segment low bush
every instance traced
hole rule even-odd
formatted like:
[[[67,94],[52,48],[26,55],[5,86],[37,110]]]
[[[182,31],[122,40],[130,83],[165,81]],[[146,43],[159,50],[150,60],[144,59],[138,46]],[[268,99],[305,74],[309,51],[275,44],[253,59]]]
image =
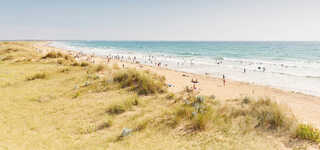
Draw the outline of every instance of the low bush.
[[[142,72],[140,72],[134,69],[127,69],[129,70],[120,71],[115,74],[113,78],[114,81],[119,83],[122,88],[130,87],[131,90],[135,91],[139,94],[141,95],[142,94],[146,95],[156,93],[162,93],[166,91],[165,87],[165,79],[154,74]]]
[[[299,124],[296,130],[296,137],[303,139],[304,139],[320,143],[320,130],[313,127],[313,126],[305,124]]]

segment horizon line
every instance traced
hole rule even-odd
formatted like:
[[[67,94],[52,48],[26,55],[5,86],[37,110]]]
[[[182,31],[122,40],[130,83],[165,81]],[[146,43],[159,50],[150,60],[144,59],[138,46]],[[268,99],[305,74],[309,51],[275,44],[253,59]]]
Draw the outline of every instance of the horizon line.
[[[47,40],[33,39],[21,39],[17,40],[0,40],[1,42],[10,41],[89,41],[87,42],[94,41],[101,41],[120,42],[320,42],[320,40],[78,40],[80,39],[74,40],[53,40],[45,39]]]

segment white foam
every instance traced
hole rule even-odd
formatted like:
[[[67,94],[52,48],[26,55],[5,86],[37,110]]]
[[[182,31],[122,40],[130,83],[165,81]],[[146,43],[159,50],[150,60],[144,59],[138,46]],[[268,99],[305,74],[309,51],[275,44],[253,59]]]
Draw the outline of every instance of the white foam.
[[[208,73],[213,76],[220,77],[224,74],[228,78],[233,80],[242,81],[279,88],[286,90],[290,90],[313,95],[320,96],[320,62],[301,61],[293,60],[269,60],[245,59],[223,58],[222,64],[217,64],[217,57],[202,56],[184,57],[161,53],[151,53],[149,52],[141,53],[124,49],[118,49],[114,47],[93,48],[76,46],[71,46],[62,42],[53,42],[51,46],[78,51],[91,54],[93,53],[97,55],[105,56],[107,55],[136,56],[137,60],[145,64],[145,58],[151,55],[156,57],[156,61],[160,61],[164,64],[167,64],[169,68],[180,71],[190,72],[200,74]],[[257,67],[266,68],[265,72]],[[242,73],[245,67],[247,73]],[[191,66],[191,59],[194,64]]]

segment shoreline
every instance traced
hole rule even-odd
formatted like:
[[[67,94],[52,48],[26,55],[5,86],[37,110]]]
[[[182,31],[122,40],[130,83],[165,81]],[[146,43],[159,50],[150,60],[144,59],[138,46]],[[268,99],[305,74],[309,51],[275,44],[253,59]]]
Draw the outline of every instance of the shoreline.
[[[199,81],[198,88],[199,93],[203,95],[214,95],[219,99],[223,100],[230,99],[245,97],[251,97],[256,99],[263,98],[269,98],[278,102],[282,104],[288,105],[296,116],[299,121],[309,123],[314,125],[319,128],[320,126],[320,97],[299,92],[290,91],[269,86],[251,83],[242,81],[238,81],[227,79],[226,82],[226,87],[223,86],[222,78],[186,72],[179,71],[167,68],[163,68],[142,64],[135,64],[127,62],[123,62],[116,60],[111,59],[110,64],[117,63],[120,67],[123,63],[126,67],[130,67],[143,70],[148,70],[158,74],[166,77],[167,84],[171,84],[175,86],[168,88],[170,92],[180,92],[187,86],[192,87],[191,79],[195,78]],[[68,50],[55,47],[49,45],[50,41],[46,41],[36,45],[35,47],[43,50],[52,49],[50,50],[60,51],[64,53],[68,53],[72,52],[76,53],[77,51]],[[97,56],[93,57],[97,65],[103,61],[105,62],[104,58]],[[89,54],[84,54],[85,58],[89,56]]]
[[[246,82],[257,85],[261,85],[284,90],[290,92],[298,92],[319,97],[320,95],[320,80],[318,80],[317,71],[309,70],[313,67],[301,60],[297,60],[297,62],[287,61],[285,59],[277,61],[277,60],[274,61],[266,59],[238,58],[226,57],[216,57],[216,58],[203,56],[182,56],[172,53],[172,51],[164,52],[159,52],[150,50],[142,51],[130,50],[122,49],[120,45],[119,49],[116,43],[115,47],[102,46],[98,43],[97,46],[87,45],[85,41],[82,46],[76,46],[82,42],[72,44],[72,43],[66,43],[58,41],[52,41],[49,45],[53,47],[81,52],[89,55],[93,54],[104,58],[108,56],[116,57],[119,56],[121,60],[126,60],[135,57],[137,61],[150,66],[158,66],[154,64],[158,62],[162,68],[167,68],[181,72],[185,72],[211,76],[215,78],[220,78],[224,75],[229,79],[235,81]],[[189,54],[198,53],[193,51]],[[223,58],[220,63],[220,58]],[[190,52],[184,52],[188,54]]]

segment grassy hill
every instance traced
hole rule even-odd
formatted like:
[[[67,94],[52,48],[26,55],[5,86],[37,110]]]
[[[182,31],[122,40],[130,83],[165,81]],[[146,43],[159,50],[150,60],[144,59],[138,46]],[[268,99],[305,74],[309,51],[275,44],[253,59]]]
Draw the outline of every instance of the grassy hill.
[[[70,150],[77,149],[126,149],[135,150],[164,149],[169,150],[188,149],[296,149],[319,148],[320,137],[319,130],[314,128],[310,125],[300,124],[295,118],[287,107],[278,104],[268,99],[261,99],[257,100],[246,98],[223,100],[216,99],[214,95],[208,96],[202,96],[188,90],[177,93],[170,93],[165,82],[165,78],[148,71],[136,70],[135,68],[121,69],[115,64],[105,65],[95,65],[84,62],[77,62],[72,56],[59,52],[49,52],[45,54],[38,53],[33,46],[34,42],[0,42],[0,149],[34,149],[66,149]]]

